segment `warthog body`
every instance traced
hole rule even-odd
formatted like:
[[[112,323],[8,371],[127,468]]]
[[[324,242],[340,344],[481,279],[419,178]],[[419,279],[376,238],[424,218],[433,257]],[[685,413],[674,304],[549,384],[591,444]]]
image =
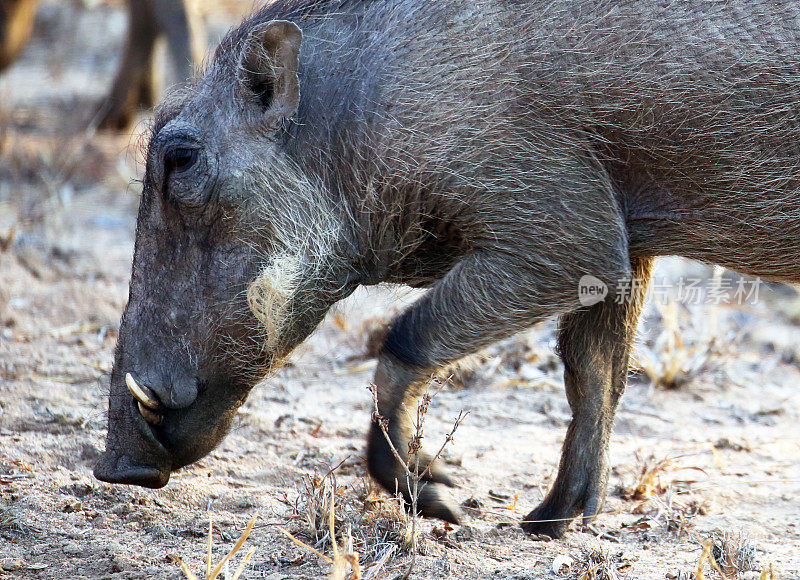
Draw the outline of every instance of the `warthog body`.
[[[559,350],[564,362],[566,391],[573,413],[557,478],[547,498],[526,519],[526,531],[559,536],[577,513],[591,518],[601,508],[607,480],[607,449],[617,402],[625,387],[629,352],[645,289],[639,282],[623,301],[612,295],[588,308],[580,305],[577,286],[584,275],[596,276],[613,289],[647,279],[654,255],[676,254],[775,279],[800,281],[800,49],[800,5],[793,3],[590,1],[322,0],[277,1],[259,12],[225,37],[204,75],[158,112],[149,147],[130,292],[112,375],[107,449],[95,472],[103,480],[157,487],[166,484],[171,471],[198,459],[219,442],[251,387],[313,330],[330,306],[360,285],[385,281],[431,287],[425,296],[392,323],[375,374],[380,406],[398,450],[405,450],[409,427],[403,407],[413,403],[434,369],[550,316],[560,316]],[[368,469],[385,488],[409,490],[379,430],[373,424],[368,443]],[[455,522],[458,513],[441,499],[439,487],[448,477],[433,470],[419,500],[420,512]]]

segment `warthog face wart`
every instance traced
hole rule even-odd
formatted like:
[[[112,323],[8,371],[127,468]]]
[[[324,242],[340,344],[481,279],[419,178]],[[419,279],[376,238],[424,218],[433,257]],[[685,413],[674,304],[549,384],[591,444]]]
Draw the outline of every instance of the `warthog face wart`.
[[[198,86],[186,90],[158,112],[148,151],[128,306],[124,314],[112,373],[107,450],[94,471],[99,480],[155,487],[166,485],[170,472],[205,455],[222,439],[251,387],[314,328],[329,304],[353,286],[346,280],[334,280],[330,300],[318,300],[328,289],[314,287],[319,308],[296,308],[309,290],[301,281],[315,278],[330,253],[336,232],[318,187],[304,177],[283,152],[282,129],[298,108],[297,65],[302,33],[293,23],[278,21],[260,25],[243,38],[208,73]],[[236,70],[235,83],[219,83],[219,71]]]

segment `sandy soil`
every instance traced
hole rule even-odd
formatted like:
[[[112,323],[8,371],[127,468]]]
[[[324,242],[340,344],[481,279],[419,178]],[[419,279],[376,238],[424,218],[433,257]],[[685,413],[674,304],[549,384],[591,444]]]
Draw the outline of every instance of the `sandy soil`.
[[[209,457],[175,475],[166,488],[156,491],[106,485],[92,479],[91,468],[103,447],[107,385],[120,312],[125,305],[138,197],[136,135],[91,135],[83,131],[114,72],[113,46],[120,44],[126,20],[116,2],[43,2],[32,43],[19,62],[0,79],[0,569],[0,578],[181,578],[178,556],[201,575],[209,514],[214,516],[214,562],[228,552],[254,513],[260,514],[244,550],[233,559],[232,572],[249,546],[256,550],[242,578],[326,578],[332,566],[285,536],[279,527],[331,557],[328,489],[335,487],[334,525],[341,545],[349,527],[365,577],[394,577],[409,565],[410,523],[389,497],[372,488],[365,474],[363,435],[371,418],[371,395],[367,390],[374,362],[367,354],[370,332],[416,295],[403,289],[381,288],[360,292],[343,304],[297,352],[292,363],[255,388],[230,435]],[[764,288],[755,305],[678,305],[674,312],[653,299],[641,328],[640,369],[634,371],[621,407],[612,444],[611,493],[603,514],[588,528],[575,526],[563,541],[544,542],[527,539],[515,524],[540,500],[552,480],[569,417],[558,360],[553,354],[554,324],[549,322],[496,346],[456,369],[452,380],[434,399],[424,425],[427,443],[436,447],[462,409],[470,412],[442,458],[461,485],[452,492],[467,514],[465,525],[450,530],[435,522],[421,522],[415,578],[694,578],[707,541],[723,566],[737,562],[748,571],[727,567],[728,578],[757,578],[772,565],[774,578],[800,578],[800,330],[794,293]],[[710,278],[710,268],[677,260],[664,260],[655,278],[674,287],[681,276]],[[226,12],[211,11],[212,31],[221,30],[236,16],[229,3]],[[706,578],[721,578],[706,561],[702,568]],[[677,386],[653,385],[652,377]]]

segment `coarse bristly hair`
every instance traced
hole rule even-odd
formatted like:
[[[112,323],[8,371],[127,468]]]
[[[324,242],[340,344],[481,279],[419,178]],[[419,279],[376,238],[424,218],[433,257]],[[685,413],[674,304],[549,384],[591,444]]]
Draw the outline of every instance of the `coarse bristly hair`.
[[[431,287],[424,297],[393,322],[379,358],[376,376],[382,414],[389,420],[399,450],[411,431],[402,409],[413,408],[422,379],[433,369],[551,316],[561,315],[558,345],[565,367],[565,384],[573,415],[556,484],[525,525],[529,532],[561,535],[574,515],[598,513],[608,475],[606,452],[616,406],[625,386],[630,348],[654,255],[676,254],[775,279],[800,281],[800,112],[800,7],[797,3],[615,0],[276,0],[254,14],[224,38],[202,78],[155,119],[156,134],[180,112],[193,109],[212,139],[224,143],[218,163],[239,171],[227,186],[242,194],[228,211],[243,225],[237,233],[258,257],[258,267],[240,296],[262,327],[266,350],[281,358],[309,333],[331,305],[359,284],[394,282]],[[612,291],[606,300],[583,308],[578,300],[577,284],[590,274],[614,289],[635,278],[645,281],[626,301]],[[399,477],[383,440],[373,429],[367,454],[371,473],[389,490]],[[423,513],[456,522],[433,484],[447,481],[432,471],[418,503]],[[298,25],[278,24],[284,38],[257,36],[278,19]],[[254,37],[266,45],[251,55]]]
[[[558,256],[581,256],[600,228],[612,228],[636,254],[681,254],[772,277],[791,278],[797,274],[797,262],[778,241],[799,228],[787,203],[797,190],[797,65],[792,48],[797,39],[788,6],[782,15],[763,2],[749,3],[746,11],[706,2],[492,2],[326,1],[272,2],[230,34],[217,50],[218,77],[229,74],[249,29],[278,17],[297,21],[304,30],[300,76],[304,95],[285,148],[308,178],[322,185],[341,213],[339,230],[364,257],[363,268],[378,278],[425,284],[453,265],[445,256],[428,253],[433,264],[418,264],[419,249],[439,244],[460,253],[496,246],[519,258],[520,267],[563,284]],[[527,240],[532,231],[549,255],[524,255],[526,244],[505,247],[509,240]],[[773,242],[749,248],[733,242],[745,232]],[[584,270],[596,268],[596,256],[590,252]],[[312,221],[304,224],[306,231],[322,231]],[[608,254],[615,241],[599,246]],[[747,213],[730,212],[730,203]],[[566,295],[556,300],[566,308]],[[626,276],[625,268],[610,277]],[[613,218],[621,212],[624,224]]]

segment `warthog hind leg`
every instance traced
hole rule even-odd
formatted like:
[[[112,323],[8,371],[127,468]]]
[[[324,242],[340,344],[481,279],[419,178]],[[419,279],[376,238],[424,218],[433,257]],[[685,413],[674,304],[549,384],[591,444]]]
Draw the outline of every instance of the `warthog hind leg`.
[[[575,516],[583,513],[584,521],[590,521],[603,507],[608,477],[607,451],[617,405],[626,385],[629,355],[644,297],[653,259],[636,258],[632,260],[632,282],[628,290],[619,296],[609,296],[602,302],[561,317],[558,341],[560,353],[565,366],[565,388],[573,414],[564,444],[557,479],[543,502],[523,520],[522,527],[527,533],[561,537]]]

